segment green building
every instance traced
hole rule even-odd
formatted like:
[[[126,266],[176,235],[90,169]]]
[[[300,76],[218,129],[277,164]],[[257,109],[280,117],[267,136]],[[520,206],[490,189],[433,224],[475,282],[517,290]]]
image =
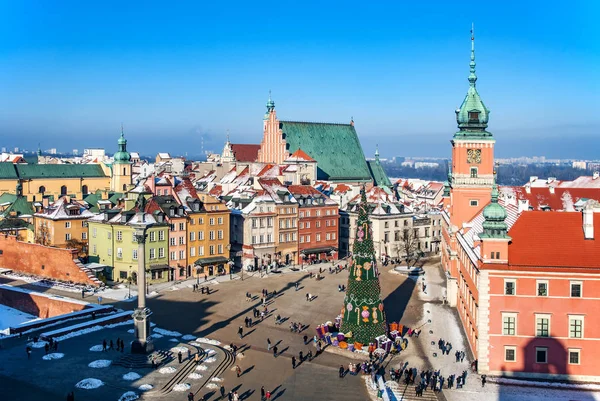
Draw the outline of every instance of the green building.
[[[88,220],[89,256],[89,261],[99,263],[107,266],[105,275],[108,280],[126,282],[130,276],[133,282],[137,282],[138,246],[134,235],[137,227],[144,227],[147,235],[144,255],[148,282],[153,283],[167,282],[169,277],[168,254],[169,239],[168,228],[164,214],[158,211],[152,214],[146,213],[138,213],[134,211],[107,210]]]

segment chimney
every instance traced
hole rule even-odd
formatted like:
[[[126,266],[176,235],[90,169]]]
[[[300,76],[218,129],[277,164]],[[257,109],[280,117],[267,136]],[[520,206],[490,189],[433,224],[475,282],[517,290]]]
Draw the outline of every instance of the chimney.
[[[594,171],[593,176],[593,180],[595,180],[599,178],[600,176],[600,172],[596,171]]]
[[[518,212],[519,214],[525,211],[528,211],[529,209],[529,201],[526,199],[521,199],[519,200],[518,201]]]
[[[537,180],[539,178],[536,176],[530,176],[530,178],[529,182],[531,183]]]
[[[554,186],[550,185],[549,188],[549,190],[550,194],[554,194],[555,193],[555,189]]]
[[[584,208],[582,213],[583,215],[583,224],[584,238],[590,240],[594,240],[594,207],[589,201]]]
[[[525,185],[525,190],[527,194],[530,194],[531,192],[531,186],[529,183]]]

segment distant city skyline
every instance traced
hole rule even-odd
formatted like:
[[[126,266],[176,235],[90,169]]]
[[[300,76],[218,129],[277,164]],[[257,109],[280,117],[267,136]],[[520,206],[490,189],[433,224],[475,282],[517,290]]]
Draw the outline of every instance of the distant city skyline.
[[[200,155],[202,136],[205,148],[220,152],[228,129],[233,143],[260,143],[265,105],[270,89],[281,120],[320,121],[348,123],[352,116],[367,158],[372,156],[378,143],[382,158],[410,154],[449,158],[449,141],[456,129],[454,109],[460,105],[467,91],[471,22],[475,23],[478,91],[491,112],[489,129],[496,137],[498,158],[543,155],[549,158],[597,159],[596,147],[588,145],[600,134],[600,118],[596,113],[600,98],[600,54],[599,29],[592,18],[600,11],[598,3],[551,4],[536,2],[460,7],[456,3],[412,4],[347,2],[342,6],[304,2],[301,8],[283,3],[269,3],[269,9],[246,2],[224,8],[218,3],[171,4],[168,8],[133,3],[96,6],[83,3],[37,4],[26,2],[4,3],[0,31],[5,41],[0,45],[0,146],[66,149],[100,147],[113,154],[122,121],[131,150],[145,154],[166,153]]]

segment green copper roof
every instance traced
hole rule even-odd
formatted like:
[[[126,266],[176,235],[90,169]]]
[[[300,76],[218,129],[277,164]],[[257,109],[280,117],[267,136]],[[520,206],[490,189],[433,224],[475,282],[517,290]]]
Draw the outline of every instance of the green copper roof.
[[[0,216],[4,218],[13,217],[19,217],[23,215],[33,215],[34,211],[31,203],[27,201],[25,197],[15,195],[10,205],[0,212]],[[4,202],[8,202],[8,198],[6,196],[3,200]]]
[[[2,162],[4,163],[0,163],[0,179],[18,179],[18,176],[15,165],[11,162]]]
[[[131,159],[131,155],[127,152],[126,147],[127,141],[124,137],[123,129],[122,128],[121,135],[118,141],[119,151],[115,153],[113,157],[114,159],[114,164],[122,164],[129,163]]]
[[[498,203],[498,199],[499,195],[497,186],[494,178],[494,182],[491,195],[491,203],[485,207],[483,211],[484,221],[482,224],[483,228],[483,233],[479,235],[482,238],[508,238],[507,233],[508,228],[505,222],[507,215],[506,209]]]
[[[384,186],[391,187],[392,185],[383,168],[378,160],[373,161],[367,161],[367,163],[369,170],[375,186],[384,187]]]
[[[460,131],[455,134],[455,138],[462,138],[460,137],[470,138],[474,137],[483,138],[492,137],[492,134],[486,131],[490,112],[481,99],[476,88],[476,84],[477,78],[475,70],[476,63],[475,62],[474,35],[471,36],[471,54],[469,82],[469,88],[466,96],[460,108],[456,110],[456,118]]]
[[[64,178],[107,177],[100,165],[96,164],[78,165],[80,164],[18,164],[14,166],[20,179],[47,178]],[[0,178],[8,178],[6,177],[0,176]]]
[[[354,126],[347,124],[320,123],[281,121],[280,126],[287,143],[287,151],[293,153],[300,148],[311,157],[317,161],[317,179],[321,180],[342,181],[371,181],[371,174],[366,162],[365,157],[356,132]]]

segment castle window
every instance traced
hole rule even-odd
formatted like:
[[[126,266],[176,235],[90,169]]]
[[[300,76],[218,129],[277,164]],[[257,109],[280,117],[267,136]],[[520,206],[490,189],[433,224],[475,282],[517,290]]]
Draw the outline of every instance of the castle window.
[[[470,200],[470,206],[478,206],[478,200]]]
[[[45,186],[40,186],[38,192],[42,194],[42,195],[44,194],[46,190]]]
[[[63,185],[62,187],[61,185],[61,196],[67,195],[67,186]]]
[[[479,112],[475,111],[470,111],[472,112],[468,112],[469,123],[470,122],[478,122],[479,120]]]
[[[478,172],[477,168],[475,167],[471,167],[470,170],[470,177],[473,178],[477,178]]]

